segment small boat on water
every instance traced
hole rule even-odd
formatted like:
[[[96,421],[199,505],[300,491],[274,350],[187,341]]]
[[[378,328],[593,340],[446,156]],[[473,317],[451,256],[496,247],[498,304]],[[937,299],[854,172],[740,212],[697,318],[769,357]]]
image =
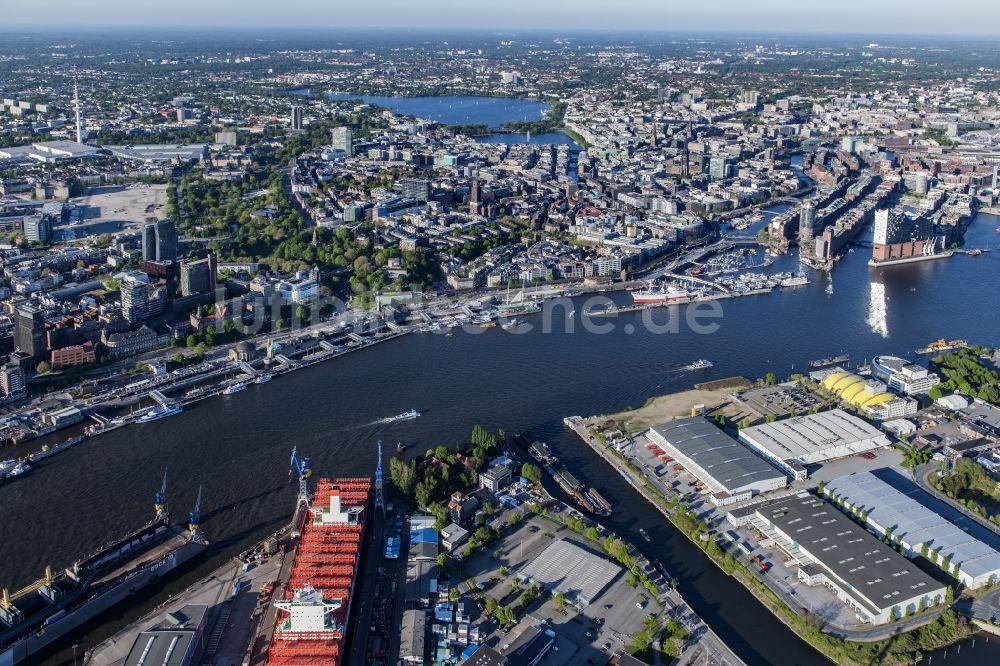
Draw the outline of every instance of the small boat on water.
[[[269,382],[272,378],[272,374],[262,374],[257,377],[254,381],[255,384],[263,384]]]
[[[483,329],[490,329],[495,328],[497,327],[497,323],[492,321],[488,321],[481,324],[480,323],[480,328]]]
[[[645,530],[640,528],[639,530],[638,530],[643,539],[648,542],[652,542],[652,540],[650,536]]]
[[[694,362],[684,367],[687,370],[694,370],[707,369],[713,367],[714,364],[710,361],[706,359],[699,359]]]
[[[0,463],[0,480],[12,480],[27,473],[32,469],[30,463],[26,460],[7,460]]]
[[[155,408],[147,412],[137,419],[137,423],[145,423],[154,421],[181,413],[184,409],[176,404],[172,404],[156,408]]]
[[[223,395],[231,395],[237,393],[246,389],[248,384],[240,382],[229,386],[222,391]]]
[[[421,415],[420,412],[415,409],[410,409],[401,414],[383,419],[380,421],[384,423],[390,423],[407,420],[411,420],[417,418]]]

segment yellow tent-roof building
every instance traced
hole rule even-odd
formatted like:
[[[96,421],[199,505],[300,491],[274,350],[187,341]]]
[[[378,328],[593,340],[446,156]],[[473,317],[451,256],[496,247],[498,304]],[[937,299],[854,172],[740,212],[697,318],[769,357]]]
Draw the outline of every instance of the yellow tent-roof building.
[[[895,396],[887,392],[878,390],[867,384],[862,377],[845,371],[837,371],[824,378],[822,382],[824,388],[838,395],[844,402],[860,408],[875,408],[894,399]]]

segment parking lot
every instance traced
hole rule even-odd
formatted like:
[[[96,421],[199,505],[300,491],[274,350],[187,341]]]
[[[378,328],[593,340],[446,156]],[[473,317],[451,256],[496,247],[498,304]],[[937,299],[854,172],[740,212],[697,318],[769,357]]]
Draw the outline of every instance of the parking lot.
[[[816,397],[797,384],[785,384],[746,390],[738,394],[739,399],[756,412],[765,416],[770,414],[780,418],[788,416],[793,412],[804,415],[811,407],[822,404]]]
[[[786,566],[786,558],[777,548],[761,548],[758,543],[760,536],[752,527],[737,528],[726,523],[726,531],[737,535],[736,543],[725,538],[726,548],[736,557],[745,563],[770,585],[783,591],[793,608],[805,608],[819,616],[825,621],[844,626],[857,624],[857,619],[847,606],[838,599],[833,592],[823,586],[808,586],[797,579],[797,566]],[[737,543],[746,543],[751,545],[752,549],[749,555],[737,547]],[[761,571],[752,558],[757,558],[766,565],[767,571]]]
[[[663,609],[641,586],[630,587],[628,573],[623,569],[597,597],[577,610],[569,604],[561,611],[551,595],[544,595],[528,607],[529,622],[522,621],[510,634],[504,633],[495,621],[488,621],[482,611],[488,598],[493,597],[501,605],[511,605],[522,592],[514,590],[512,583],[523,569],[553,542],[562,539],[569,541],[602,558],[609,559],[600,545],[549,519],[541,517],[531,517],[486,550],[461,563],[462,578],[472,586],[485,588],[474,592],[479,595],[480,622],[485,622],[486,643],[498,649],[516,640],[516,631],[527,625],[545,624],[556,633],[555,647],[545,659],[550,664],[588,663],[603,664],[611,654],[625,647],[631,640],[631,635],[643,629],[643,621],[648,613],[658,613]],[[468,594],[469,590],[463,585],[462,592]]]

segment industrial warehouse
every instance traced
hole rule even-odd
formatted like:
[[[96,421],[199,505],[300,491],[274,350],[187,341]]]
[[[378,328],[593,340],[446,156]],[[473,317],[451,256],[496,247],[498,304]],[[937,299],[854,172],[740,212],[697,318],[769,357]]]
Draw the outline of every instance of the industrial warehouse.
[[[860,621],[877,625],[887,623],[943,601],[946,595],[946,588],[889,546],[883,543],[828,502],[810,494],[802,493],[758,506],[754,512],[747,510],[730,514],[729,521],[739,525],[750,523],[799,566],[798,578],[808,585],[825,585],[855,612]]]
[[[878,430],[861,419],[839,409],[793,417],[779,421],[741,429],[739,435],[741,441],[790,475],[793,479],[802,479],[808,475],[803,465],[816,464],[830,460],[869,451],[889,444],[887,437]]]
[[[867,512],[867,527],[882,535],[890,528],[892,536],[912,558],[926,551],[926,557],[967,586],[974,589],[1000,580],[1000,552],[972,536],[916,499],[923,491],[914,486],[910,492],[904,493],[876,474],[886,474],[886,469],[873,472],[858,473],[832,480],[824,487],[824,495],[844,501],[845,507]]]
[[[532,583],[542,585],[553,593],[562,593],[569,601],[583,605],[589,605],[599,596],[622,571],[621,567],[607,559],[596,555],[567,540],[555,540],[517,575]]]
[[[720,506],[748,499],[755,494],[785,487],[789,481],[785,475],[703,417],[689,417],[663,423],[650,429],[648,437],[673,457],[687,470],[711,490],[713,502]]]

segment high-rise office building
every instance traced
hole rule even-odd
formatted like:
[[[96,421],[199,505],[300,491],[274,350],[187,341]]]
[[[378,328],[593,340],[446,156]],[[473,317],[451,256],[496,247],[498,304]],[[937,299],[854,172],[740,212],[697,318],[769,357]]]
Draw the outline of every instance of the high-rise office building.
[[[816,211],[815,204],[810,201],[806,201],[802,206],[800,210],[799,223],[799,243],[810,242],[814,239]]]
[[[349,155],[353,154],[353,135],[351,127],[345,126],[336,127],[331,130],[331,147],[336,150],[341,150]]]
[[[120,291],[123,317],[131,324],[144,320],[148,315],[148,303],[149,299],[148,282],[148,276],[138,271],[133,271],[122,275]]]
[[[16,350],[33,359],[41,359],[45,354],[47,349],[45,332],[44,313],[41,308],[28,304],[17,307],[15,320],[14,341]]]
[[[861,140],[857,137],[843,137],[841,141],[841,151],[852,154],[857,152]]]
[[[51,235],[51,217],[46,214],[38,216],[29,216],[24,218],[23,225],[24,239],[28,242],[48,243]]]
[[[400,180],[400,186],[403,196],[414,199],[420,202],[425,202],[429,201],[431,192],[430,181],[425,179],[408,178]]]
[[[213,255],[198,261],[183,263],[181,267],[180,283],[182,296],[186,296],[213,291],[216,285],[215,274],[215,263]]]
[[[24,370],[18,366],[13,364],[9,364],[0,369],[0,389],[3,393],[3,398],[14,398],[25,395],[27,389],[27,385]]]
[[[303,110],[301,106],[297,105],[292,105],[291,108],[290,120],[291,130],[302,130],[304,126],[303,119]]]
[[[177,257],[177,234],[174,222],[170,219],[163,219],[153,222],[149,222],[142,228],[142,255],[144,261],[174,261]]]
[[[709,175],[714,180],[722,180],[728,177],[728,163],[726,157],[719,155],[715,155],[710,158],[709,167]]]
[[[147,222],[141,229],[142,257],[144,261],[156,261],[156,226],[155,222]]]

